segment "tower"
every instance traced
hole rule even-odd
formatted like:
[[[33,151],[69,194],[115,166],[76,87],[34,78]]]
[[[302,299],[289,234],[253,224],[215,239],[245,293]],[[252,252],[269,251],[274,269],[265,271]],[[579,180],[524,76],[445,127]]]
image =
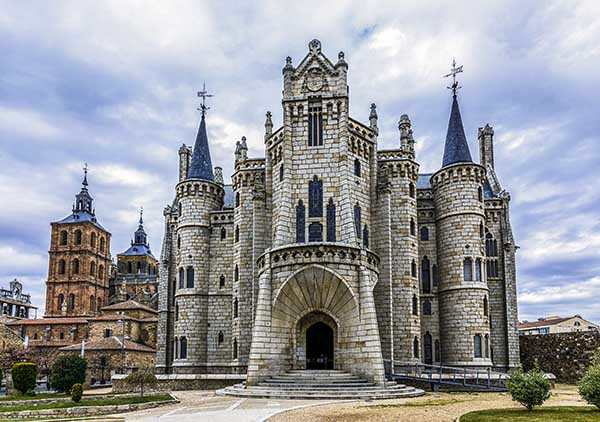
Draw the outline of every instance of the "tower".
[[[485,255],[483,236],[485,220],[483,192],[485,177],[485,169],[472,161],[463,126],[457,98],[458,84],[455,79],[452,88],[452,107],[446,137],[442,168],[431,176],[435,210],[435,227],[437,235],[437,257],[440,279],[438,287],[442,362],[447,365],[491,367],[489,343],[490,339],[490,327],[488,305],[489,291],[483,270]],[[457,68],[454,63],[451,75],[455,76],[463,67]]]
[[[45,317],[76,316],[90,316],[97,315],[102,307],[108,303],[109,273],[111,263],[110,250],[110,233],[100,225],[96,217],[92,198],[88,190],[87,171],[86,165],[81,190],[76,196],[76,200],[71,214],[60,221],[51,223],[51,238],[49,254],[49,266],[46,295]]]

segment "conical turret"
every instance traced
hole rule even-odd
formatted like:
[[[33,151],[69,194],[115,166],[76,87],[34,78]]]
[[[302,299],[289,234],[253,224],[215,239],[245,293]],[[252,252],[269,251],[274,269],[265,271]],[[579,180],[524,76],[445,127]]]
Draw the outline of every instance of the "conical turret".
[[[201,120],[192,155],[191,163],[188,172],[188,178],[194,178],[212,181],[214,180],[213,170],[206,129],[205,116],[204,110],[203,109]]]

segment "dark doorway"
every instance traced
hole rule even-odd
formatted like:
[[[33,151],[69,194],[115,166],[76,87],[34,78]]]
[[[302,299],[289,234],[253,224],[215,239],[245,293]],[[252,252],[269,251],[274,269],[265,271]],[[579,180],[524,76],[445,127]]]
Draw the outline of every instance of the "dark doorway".
[[[433,363],[432,342],[432,337],[430,333],[428,332],[427,331],[424,337],[424,363],[430,365]]]
[[[308,328],[306,335],[306,369],[333,369],[334,360],[333,362],[333,348],[334,338],[333,329],[328,325],[322,322],[317,322]]]

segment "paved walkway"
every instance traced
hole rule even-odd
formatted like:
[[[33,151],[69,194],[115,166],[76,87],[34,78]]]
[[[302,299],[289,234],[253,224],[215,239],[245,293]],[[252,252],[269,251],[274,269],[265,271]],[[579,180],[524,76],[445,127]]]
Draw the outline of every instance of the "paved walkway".
[[[194,422],[199,421],[222,422],[253,422],[264,421],[269,417],[283,410],[319,404],[324,404],[329,402],[316,400],[286,400],[241,398],[216,396],[213,391],[178,391],[172,393],[182,402],[178,404],[135,412],[120,414],[127,421],[145,422],[150,421],[173,422]]]

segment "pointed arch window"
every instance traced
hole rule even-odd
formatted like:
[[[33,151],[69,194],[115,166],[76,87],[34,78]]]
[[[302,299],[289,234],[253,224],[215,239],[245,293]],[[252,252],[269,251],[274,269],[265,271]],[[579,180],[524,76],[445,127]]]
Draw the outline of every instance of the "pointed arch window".
[[[309,226],[309,242],[321,242],[323,239],[323,235],[322,230],[323,232],[322,224],[318,222],[312,222]]]
[[[66,230],[62,230],[60,233],[60,245],[67,245],[68,241],[68,234]]]
[[[433,286],[438,286],[439,282],[438,267],[435,263],[432,267],[432,276]]]
[[[416,295],[414,294],[412,298],[412,314],[416,316],[418,315],[418,299]]]
[[[239,281],[239,267],[236,263],[234,270],[234,280],[235,282]]]
[[[72,311],[74,310],[75,304],[75,296],[74,294],[70,294],[69,296],[68,305],[68,309]]]
[[[411,236],[415,236],[416,234],[415,222],[413,218],[411,216],[410,223],[410,234]]]
[[[361,237],[361,226],[362,228],[361,219],[361,208],[357,201],[354,207],[354,219],[356,235],[359,240]]]
[[[233,342],[232,353],[232,357],[234,360],[238,358],[238,346],[237,339],[234,338]]]
[[[177,302],[175,305],[175,321],[178,321],[179,317],[179,305]]]
[[[226,238],[227,233],[225,227],[222,227],[220,233],[220,238],[221,240],[225,240]]]
[[[101,237],[103,238],[100,238],[100,251],[103,252],[104,252],[105,248],[105,242],[106,244],[105,238]]]
[[[177,237],[177,249],[180,249],[181,247],[181,239],[179,235]]]
[[[411,265],[411,276],[413,277],[417,277],[417,266],[415,260],[412,260]]]
[[[481,259],[479,258],[478,257],[475,261],[475,280],[478,281],[482,281],[482,270]]]
[[[185,278],[185,273],[183,268],[180,268],[179,271],[179,289],[180,289],[184,288]]]
[[[282,162],[279,169],[279,180],[280,182],[283,181],[284,175],[284,165]]]
[[[485,358],[489,358],[489,336],[487,333],[484,337],[484,348]]]
[[[414,358],[419,358],[419,352],[420,350],[418,337],[415,336],[413,340],[413,354]]]
[[[63,294],[59,294],[57,300],[57,310],[60,311],[63,305],[64,301],[64,296]],[[7,312],[2,312],[5,313]],[[4,305],[6,305],[5,303]]]
[[[412,198],[416,197],[415,196],[415,187],[413,183],[409,183],[409,196]]]
[[[299,200],[296,209],[296,243],[305,243],[305,207],[302,200]]]
[[[195,283],[194,277],[195,279],[194,268],[192,267],[188,267],[186,271],[186,287],[189,288],[193,288]]]
[[[483,202],[483,195],[482,188],[480,187],[478,187],[478,200],[481,202]]]
[[[175,358],[179,358],[179,341],[178,337],[174,337],[174,354]]]
[[[322,182],[317,175],[314,175],[312,180],[309,183],[309,217],[322,217],[323,213],[323,195]]]
[[[473,281],[472,259],[468,257],[464,259],[463,263],[464,277],[464,281]]]
[[[235,207],[239,207],[240,203],[240,194],[238,191],[235,196]]]
[[[479,232],[480,238],[484,238],[484,227],[483,223],[480,223],[479,230]]]
[[[95,247],[96,245],[96,240],[97,238],[96,233],[92,233],[90,239],[90,245],[91,247]]]
[[[423,241],[428,241],[429,239],[429,230],[427,226],[422,226],[420,230],[420,240]]]
[[[493,236],[491,233],[487,233],[486,238],[486,256],[491,257],[496,257],[498,256],[497,243],[496,238],[495,240]]]
[[[486,265],[487,275],[488,278],[494,278],[498,277],[498,260],[496,259],[492,259],[487,261]]]
[[[422,289],[424,293],[431,293],[431,289],[430,268],[430,262],[427,256],[425,256],[422,260],[421,272],[422,284]]]
[[[323,128],[322,107],[320,102],[309,102],[308,111],[308,146],[323,146]]]
[[[81,230],[76,230],[75,233],[75,242],[77,245],[81,245],[82,241],[82,234]]]
[[[104,279],[104,267],[103,265],[99,265],[98,276],[99,279],[102,280]]]
[[[80,266],[79,259],[76,258],[73,260],[72,269],[73,274],[79,274]]]
[[[480,334],[476,334],[473,338],[474,350],[474,357],[477,358],[481,358],[482,356],[482,338]]]
[[[483,300],[483,312],[484,316],[488,316],[489,314],[489,309],[487,296],[485,296]]]
[[[224,335],[222,331],[219,331],[218,336],[217,342],[219,346],[220,345],[224,342]]]
[[[239,302],[237,296],[235,299],[234,297],[233,308],[233,319],[238,318],[238,314]]]
[[[239,226],[236,225],[235,230],[235,241],[236,243],[239,242],[240,238],[240,233]]]
[[[92,261],[90,264],[90,274],[91,276],[95,276],[96,270],[96,263]]]
[[[64,275],[66,271],[66,264],[64,259],[61,259],[59,262],[59,274]]]
[[[180,359],[187,359],[187,339],[185,336],[180,338]]]
[[[333,201],[333,198],[330,198],[327,205],[327,242],[336,242],[336,207]]]
[[[89,307],[90,311],[91,312],[95,312],[96,309],[95,298],[92,294],[90,297]]]
[[[361,175],[361,164],[359,159],[357,157],[354,161],[354,174],[355,176],[360,177]]]
[[[219,281],[219,288],[221,289],[225,287],[225,276],[223,275],[221,275]]]
[[[423,304],[423,315],[432,315],[432,310],[431,303],[429,300],[425,300]]]
[[[367,225],[365,224],[364,228],[363,229],[363,245],[365,248],[369,248],[369,230]]]

